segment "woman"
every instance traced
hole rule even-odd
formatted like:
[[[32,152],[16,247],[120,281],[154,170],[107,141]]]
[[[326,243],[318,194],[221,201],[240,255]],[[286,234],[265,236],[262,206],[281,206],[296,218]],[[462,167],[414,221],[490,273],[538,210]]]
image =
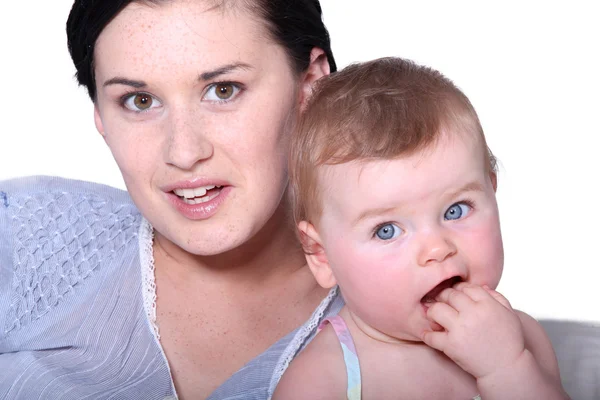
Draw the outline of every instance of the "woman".
[[[338,312],[342,302],[335,292],[322,291],[310,275],[288,214],[286,163],[289,130],[316,80],[336,69],[318,0],[235,1],[231,0],[97,1],[75,0],[67,25],[69,47],[80,83],[86,87],[94,104],[95,125],[110,149],[122,173],[128,193],[96,184],[48,178],[34,178],[0,182],[0,378],[0,398],[51,399],[157,399],[177,397],[187,399],[266,399],[292,357],[309,340],[322,317]]]

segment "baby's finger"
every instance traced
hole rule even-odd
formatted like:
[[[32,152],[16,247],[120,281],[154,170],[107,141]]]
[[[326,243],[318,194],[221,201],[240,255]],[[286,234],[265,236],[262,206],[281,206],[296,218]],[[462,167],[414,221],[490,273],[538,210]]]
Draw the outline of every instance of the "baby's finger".
[[[455,290],[459,290],[473,300],[477,302],[490,299],[491,295],[490,293],[480,286],[478,285],[462,282],[454,286]]]
[[[473,287],[477,287],[478,285],[468,282],[462,281],[464,282],[460,282],[452,286],[456,289],[459,290],[463,290],[464,288]]]
[[[438,294],[436,301],[448,304],[459,312],[473,306],[474,302],[471,298],[461,291],[453,288],[447,288]]]
[[[422,336],[422,341],[430,347],[443,352],[447,346],[448,336],[448,332],[443,332],[425,331]]]
[[[487,287],[484,287],[491,296],[497,301],[505,307],[510,310],[514,310],[513,309],[509,301],[500,293]]]
[[[447,330],[451,330],[453,326],[453,322],[458,318],[458,312],[448,304],[440,302],[436,302],[429,307],[427,311],[427,317],[441,326]]]

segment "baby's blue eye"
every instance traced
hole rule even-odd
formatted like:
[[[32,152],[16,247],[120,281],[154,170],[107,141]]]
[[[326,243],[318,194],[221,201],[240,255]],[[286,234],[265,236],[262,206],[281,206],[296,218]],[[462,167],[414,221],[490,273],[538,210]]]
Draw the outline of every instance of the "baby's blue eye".
[[[444,215],[444,220],[457,220],[467,215],[471,211],[471,207],[467,204],[463,203],[456,203],[447,209]]]
[[[378,228],[376,232],[377,237],[382,240],[388,240],[392,239],[396,237],[400,234],[401,231],[402,230],[393,224],[389,223]]]

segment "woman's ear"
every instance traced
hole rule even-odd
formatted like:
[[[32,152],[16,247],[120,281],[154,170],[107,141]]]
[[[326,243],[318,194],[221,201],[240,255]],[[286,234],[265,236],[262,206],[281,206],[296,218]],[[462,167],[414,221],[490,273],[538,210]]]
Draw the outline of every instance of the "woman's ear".
[[[94,120],[96,128],[101,135],[105,138],[104,128],[103,125],[98,107],[95,103],[94,106]]]
[[[330,266],[320,237],[318,233],[312,224],[306,221],[300,221],[298,227],[303,248],[306,255],[307,263],[318,284],[324,288],[331,288],[337,283]]]
[[[329,75],[330,71],[330,67],[329,62],[325,53],[322,49],[316,47],[312,49],[310,56],[310,62],[308,68],[304,71],[300,89],[300,109],[303,110],[312,92],[314,83],[323,76]]]

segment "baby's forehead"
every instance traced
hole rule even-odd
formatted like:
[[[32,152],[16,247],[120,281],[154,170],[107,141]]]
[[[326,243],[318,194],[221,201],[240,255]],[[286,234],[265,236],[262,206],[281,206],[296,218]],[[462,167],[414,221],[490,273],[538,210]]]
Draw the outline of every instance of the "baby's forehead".
[[[411,161],[404,164],[406,169],[416,169],[423,163],[427,161],[434,162],[438,159],[447,158],[453,152],[443,150],[459,146],[466,149],[469,155],[477,156],[485,153],[486,145],[480,134],[471,130],[461,129],[443,128],[430,142],[413,150],[407,151],[401,151],[397,154],[389,153],[382,157],[364,157],[340,162],[333,160],[316,167],[320,177],[349,178],[353,176],[359,178],[367,171],[375,170],[383,172],[388,166],[396,161]],[[340,154],[344,154],[345,150],[340,147]]]
[[[387,193],[391,196],[425,199],[427,193],[441,192],[463,184],[463,178],[482,180],[488,172],[485,148],[478,140],[470,140],[465,136],[456,136],[452,138],[444,138],[418,151],[392,158],[368,158],[335,164],[326,164],[318,167],[318,189],[324,201],[340,202],[343,197],[354,199],[363,198],[375,198],[376,193]]]

